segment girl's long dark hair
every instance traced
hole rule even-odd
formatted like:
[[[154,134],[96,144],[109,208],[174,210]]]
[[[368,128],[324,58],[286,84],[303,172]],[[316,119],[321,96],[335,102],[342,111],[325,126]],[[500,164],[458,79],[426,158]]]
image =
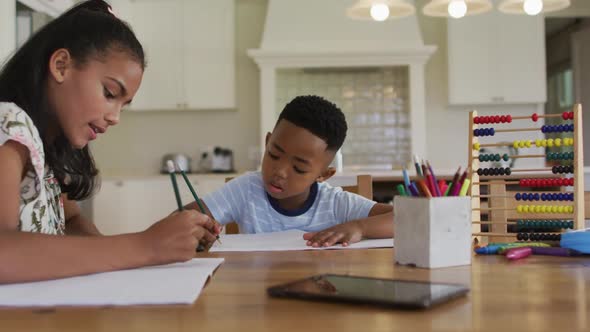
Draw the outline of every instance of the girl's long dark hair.
[[[102,59],[111,51],[119,51],[127,53],[145,69],[145,58],[143,49],[130,27],[111,13],[109,5],[101,0],[93,0],[80,3],[49,23],[33,35],[7,62],[0,73],[0,102],[14,102],[29,115],[40,132],[44,148],[46,165],[52,169],[64,193],[68,194],[68,199],[79,200],[90,197],[98,183],[98,171],[88,146],[81,149],[74,149],[60,130],[58,137],[48,140],[48,131],[58,126],[56,117],[48,107],[46,87],[47,83],[49,58],[57,49],[64,48],[68,50],[77,65],[84,65],[91,57]]]

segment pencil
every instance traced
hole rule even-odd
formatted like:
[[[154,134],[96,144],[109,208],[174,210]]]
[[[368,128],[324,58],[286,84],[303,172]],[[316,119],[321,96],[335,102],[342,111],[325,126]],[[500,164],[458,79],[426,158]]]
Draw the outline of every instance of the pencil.
[[[452,197],[453,196],[458,196],[460,192],[464,182],[466,179],[467,175],[469,172],[470,168],[468,167],[464,172],[461,177],[457,183],[457,186],[453,187]]]
[[[180,172],[192,195],[194,199],[198,205],[200,212],[204,214],[206,213],[204,207],[201,202],[195,190],[187,176],[184,170],[177,165],[179,164],[176,164],[176,170],[177,168]]]
[[[172,160],[168,160],[167,162],[167,166],[168,170],[171,180],[175,195],[177,204],[178,206],[178,211],[182,211],[183,207],[179,191],[178,186],[175,175],[175,165],[173,161]],[[205,249],[203,245],[199,243],[198,247],[196,249],[197,252],[201,252],[205,250]]]
[[[423,176],[420,165],[418,156],[416,155],[414,155],[414,163],[416,170],[417,176]]]
[[[206,212],[204,207],[196,192],[196,191],[192,185],[185,172],[178,164],[175,164],[176,167],[180,172],[192,195],[198,206],[201,213],[206,214]],[[221,243],[220,239],[218,234],[215,239],[221,244]]]
[[[417,184],[424,196],[430,198],[432,197],[432,195],[426,184],[425,180],[421,179],[416,181]]]
[[[459,178],[460,176],[461,166],[459,166],[449,186],[448,193],[449,196],[456,196],[452,194],[454,193],[455,188],[458,184]]]
[[[178,186],[175,175],[175,169],[174,164],[172,160],[168,160],[167,162],[167,166],[168,172],[169,173],[173,188],[178,208],[178,211],[182,211],[183,207],[179,191]]]
[[[429,171],[433,181],[434,185],[435,189],[434,187],[437,196],[442,196],[442,192],[439,187],[437,178],[436,177],[431,166],[428,161],[426,161],[427,167]]]

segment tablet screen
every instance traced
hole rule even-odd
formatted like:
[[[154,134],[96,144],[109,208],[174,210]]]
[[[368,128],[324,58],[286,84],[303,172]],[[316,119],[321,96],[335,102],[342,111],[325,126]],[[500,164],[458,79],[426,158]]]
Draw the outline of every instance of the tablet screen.
[[[469,289],[460,285],[381,279],[335,275],[320,275],[274,288],[274,295],[273,289],[269,289],[270,295],[287,296],[311,297],[336,300],[341,299],[358,302],[386,304],[419,307],[426,307],[467,293]]]

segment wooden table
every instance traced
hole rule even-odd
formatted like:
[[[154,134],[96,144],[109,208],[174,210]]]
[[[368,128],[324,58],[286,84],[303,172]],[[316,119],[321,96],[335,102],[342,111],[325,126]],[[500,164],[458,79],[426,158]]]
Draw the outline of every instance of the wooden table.
[[[205,254],[204,257],[226,257],[224,262],[193,306],[155,306],[104,308],[59,308],[54,310],[0,309],[0,331],[142,331],[297,331],[472,331],[588,331],[590,327],[590,258],[565,258],[534,256],[510,263],[501,256],[475,256],[472,266],[432,270],[418,269],[393,265],[391,248],[363,250]],[[405,311],[374,307],[269,298],[265,293],[268,286],[315,274],[328,272],[376,277],[439,281],[468,284],[472,290],[467,297],[424,311]]]

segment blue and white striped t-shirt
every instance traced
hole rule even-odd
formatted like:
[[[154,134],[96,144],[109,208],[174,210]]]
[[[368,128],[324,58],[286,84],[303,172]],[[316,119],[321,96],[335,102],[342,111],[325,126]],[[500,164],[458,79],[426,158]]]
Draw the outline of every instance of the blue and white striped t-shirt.
[[[299,211],[285,211],[278,206],[273,199],[268,196],[264,188],[260,172],[249,172],[228,182],[220,189],[204,197],[203,200],[216,220],[222,224],[226,224],[235,221],[239,225],[240,233],[260,233],[290,230],[294,229],[308,232],[319,231],[352,220],[366,218],[375,202],[358,195],[344,191],[339,187],[333,187],[325,182],[314,184],[310,191],[310,196],[304,207]]]

